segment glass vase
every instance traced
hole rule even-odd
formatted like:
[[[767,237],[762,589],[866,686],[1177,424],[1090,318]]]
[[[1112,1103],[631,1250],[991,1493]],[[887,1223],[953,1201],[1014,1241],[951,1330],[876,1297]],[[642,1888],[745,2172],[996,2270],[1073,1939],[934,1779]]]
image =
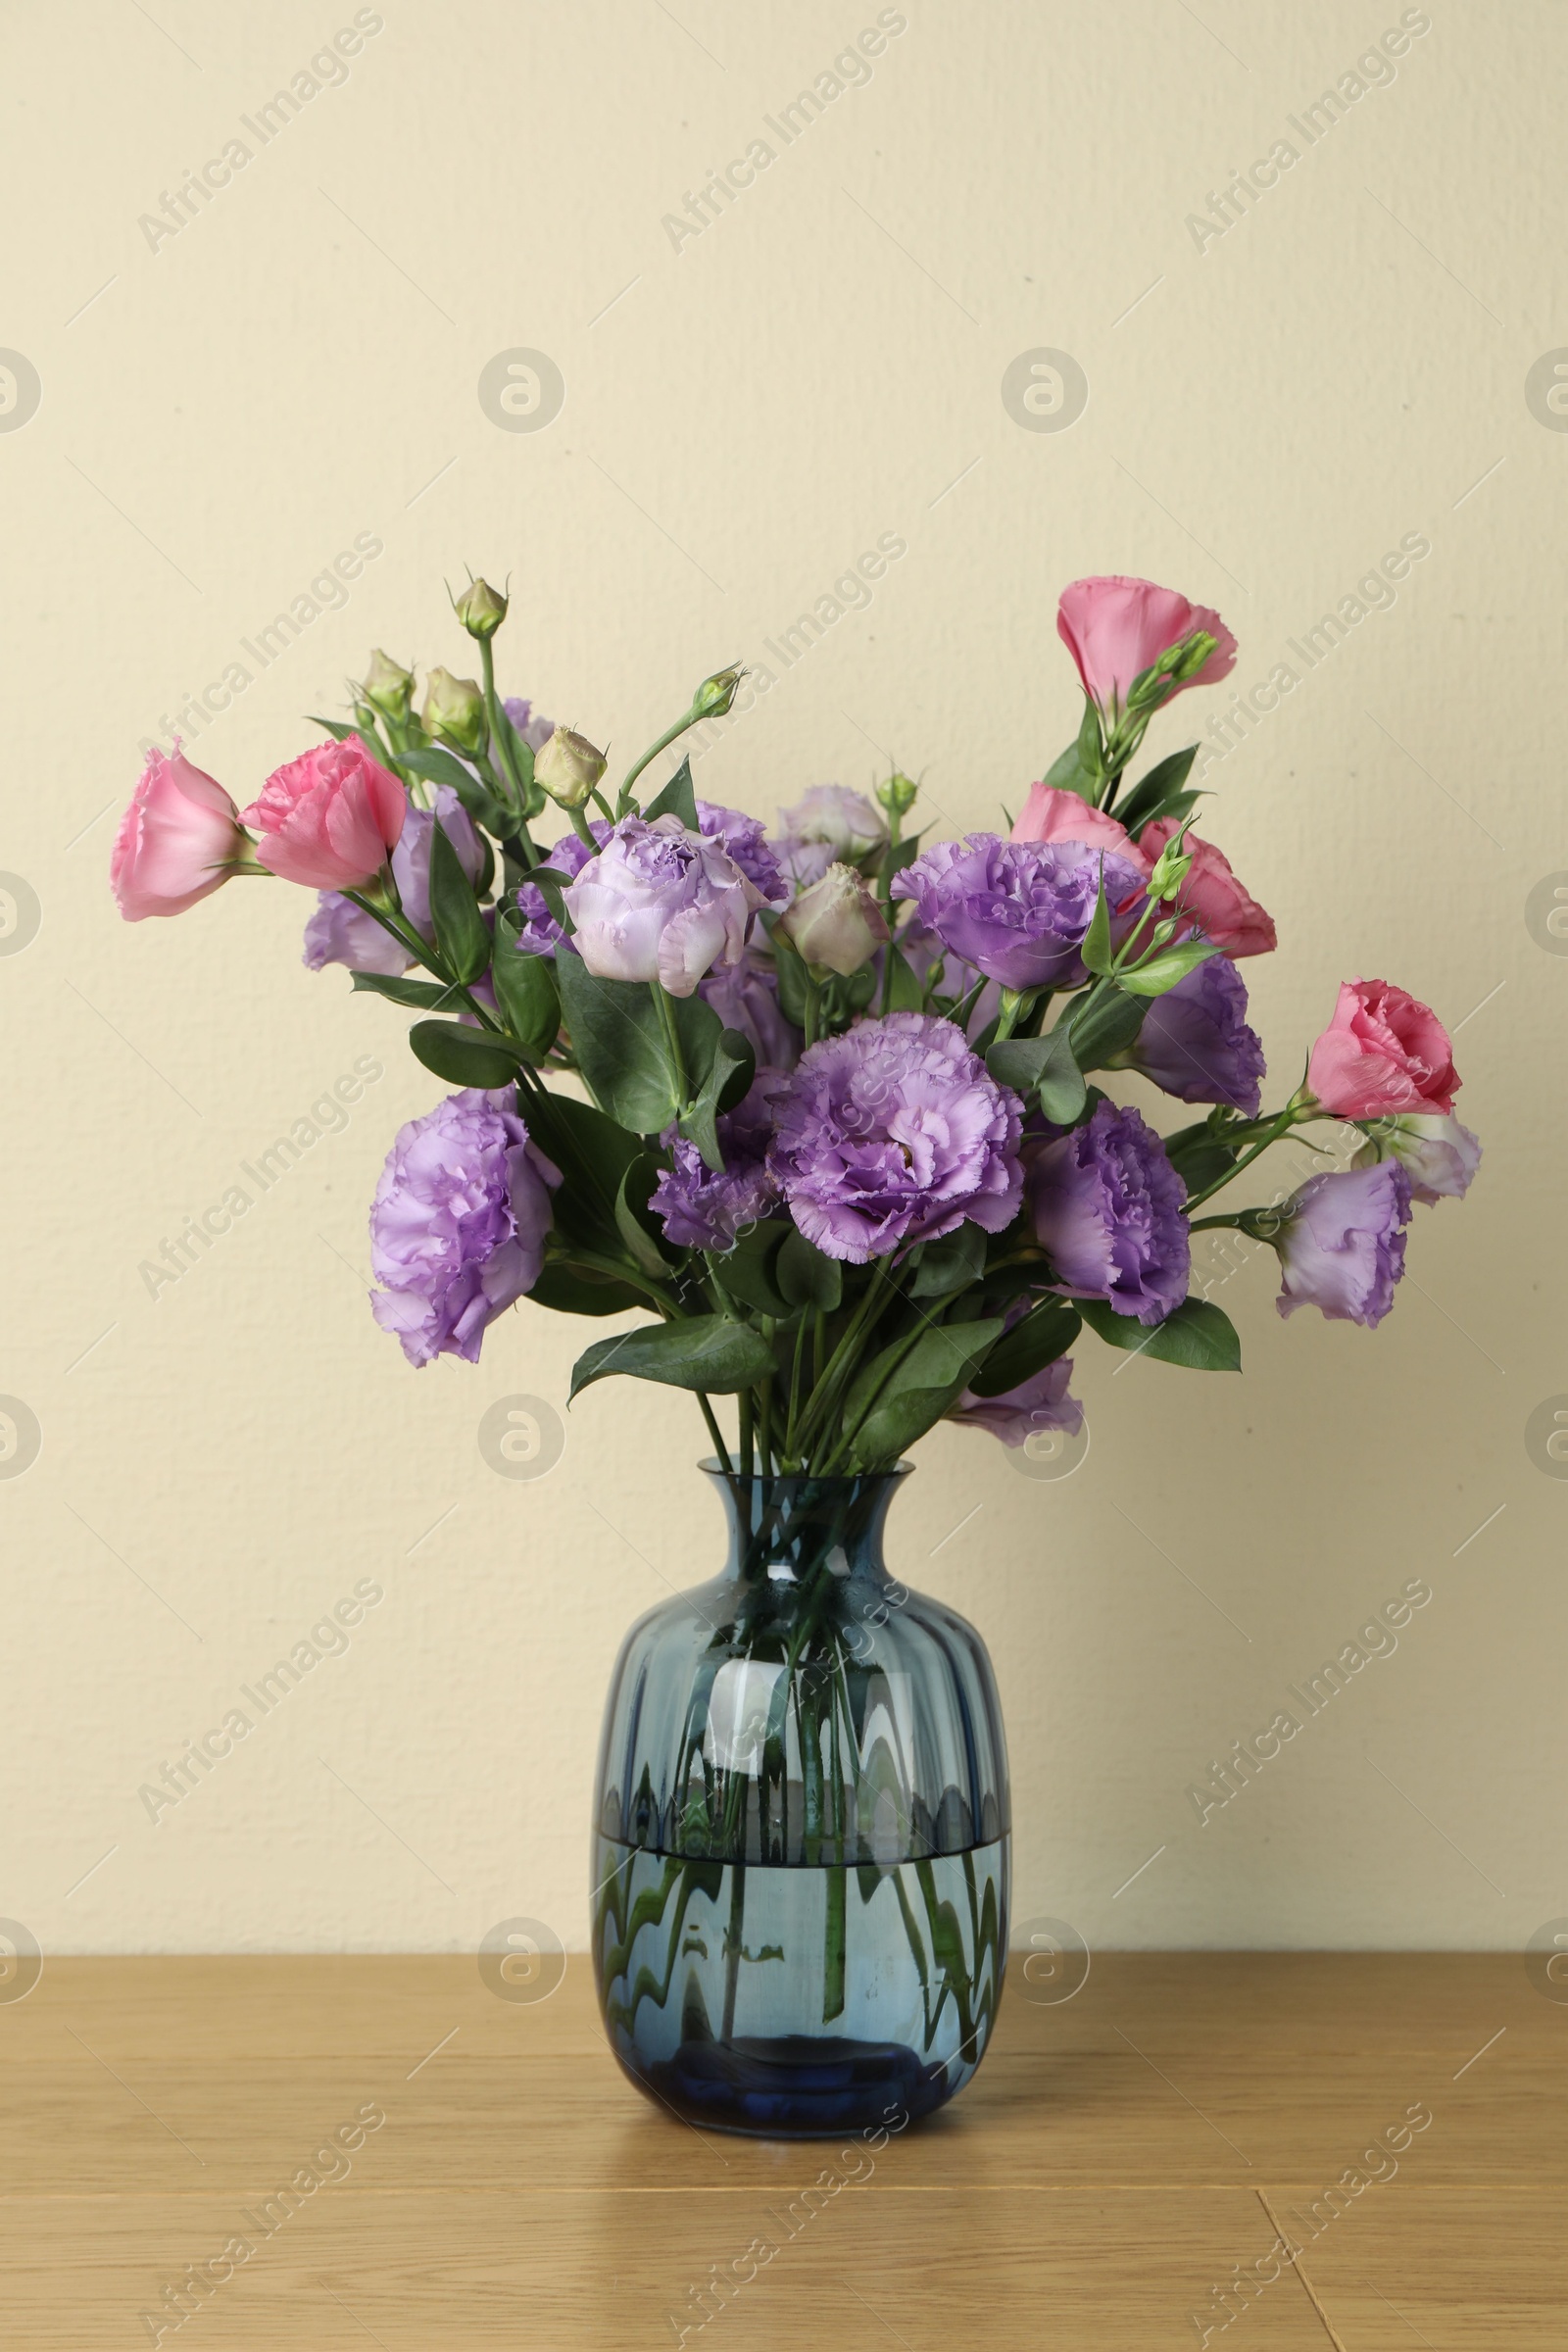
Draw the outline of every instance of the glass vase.
[[[883,1523],[907,1469],[858,1477],[740,1476],[705,1464],[729,1519],[729,1560],[713,1580],[658,1605],[633,1627],[622,1647],[607,1702],[596,1797],[592,1914],[596,1976],[609,2041],[627,2074],[667,2108],[702,2126],[781,2137],[835,2133],[931,2113],[966,2084],[978,2067],[994,2027],[1006,1953],[1010,1826],[1005,1748],[994,1676],[983,1642],[960,1616],[891,1578],[883,1559]]]

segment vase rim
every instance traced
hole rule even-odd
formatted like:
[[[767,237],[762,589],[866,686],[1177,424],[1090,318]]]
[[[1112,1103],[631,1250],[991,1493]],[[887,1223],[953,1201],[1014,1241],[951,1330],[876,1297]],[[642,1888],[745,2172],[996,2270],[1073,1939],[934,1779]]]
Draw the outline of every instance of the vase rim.
[[[742,1473],[738,1468],[726,1470],[716,1457],[710,1455],[698,1459],[697,1468],[717,1482],[733,1487],[746,1483],[752,1485],[809,1485],[822,1489],[844,1489],[901,1482],[912,1474],[916,1465],[906,1458],[885,1469],[826,1474],[803,1470]]]

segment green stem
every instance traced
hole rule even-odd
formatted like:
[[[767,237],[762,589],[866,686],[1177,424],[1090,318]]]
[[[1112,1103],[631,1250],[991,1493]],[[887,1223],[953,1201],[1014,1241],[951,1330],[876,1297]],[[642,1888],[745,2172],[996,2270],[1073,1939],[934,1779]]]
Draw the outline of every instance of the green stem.
[[[1268,1125],[1267,1130],[1251,1148],[1229,1169],[1189,1199],[1184,1205],[1184,1212],[1190,1216],[1193,1210],[1215,1194],[1250,1165],[1295,1123],[1298,1108],[1293,1102]]]
[[[699,714],[695,710],[689,710],[682,717],[656,740],[635,763],[623,781],[618,794],[617,812],[620,817],[626,815],[632,807],[632,788],[637,778],[659,755],[697,722]]]
[[[656,980],[653,984],[653,996],[659,1011],[677,1083],[682,1112],[690,1106],[689,1085],[683,1052],[671,1001],[662,985]]]
[[[867,1288],[830,1359],[825,1376],[814,1387],[799,1432],[799,1447],[804,1458],[820,1421],[824,1421],[836,1401],[836,1394],[847,1378],[859,1344],[884,1303],[890,1272],[890,1259],[879,1258]]]
[[[714,1446],[721,1470],[727,1476],[733,1476],[733,1466],[707,1393],[697,1392],[698,1399]]]
[[[349,890],[341,894],[371,916],[413,956],[415,959],[451,990],[458,1001],[476,1017],[482,1027],[494,1034],[507,1034],[487,1007],[474,998],[469,989],[456,979],[437,952],[399,912],[377,904],[360,891]]]

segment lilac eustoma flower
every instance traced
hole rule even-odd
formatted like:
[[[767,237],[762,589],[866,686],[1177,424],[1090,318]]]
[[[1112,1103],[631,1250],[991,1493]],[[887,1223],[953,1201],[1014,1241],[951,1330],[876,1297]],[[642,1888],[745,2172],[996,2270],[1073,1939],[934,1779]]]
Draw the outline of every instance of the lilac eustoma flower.
[[[1463,1199],[1478,1168],[1483,1153],[1478,1137],[1451,1114],[1402,1114],[1381,1123],[1353,1157],[1351,1168],[1367,1168],[1392,1155],[1410,1177],[1412,1200],[1431,1206],[1446,1198]]]
[[[485,1328],[537,1282],[552,1215],[551,1190],[561,1182],[560,1171],[539,1152],[511,1105],[511,1092],[465,1091],[449,1097],[399,1131],[378,1182],[370,1215],[372,1269],[382,1288],[370,1297],[377,1324],[397,1336],[411,1364],[421,1366],[443,1351],[476,1362]]]
[[[503,707],[522,741],[536,754],[555,730],[556,722],[542,716],[534,716],[532,703],[522,698],[510,696],[503,699]]]
[[[862,795],[834,783],[809,787],[798,804],[780,810],[781,837],[774,847],[779,861],[796,891],[814,885],[835,861],[859,865],[881,851],[888,839],[887,821],[879,808]]]
[[[1161,1140],[1134,1109],[1102,1100],[1086,1122],[1046,1146],[1034,1156],[1028,1175],[1029,1202],[1037,1238],[1050,1255],[1063,1295],[1104,1299],[1116,1312],[1133,1315],[1144,1325],[1159,1322],[1186,1297],[1189,1282],[1190,1241],[1183,1206],[1187,1190],[1167,1158]]]
[[[996,1233],[1011,1222],[1021,1196],[1021,1103],[1014,1094],[994,1082],[953,1022],[905,1010],[866,1022],[808,1049],[777,1107],[769,1165],[800,1231],[825,1254],[857,1264],[955,1230],[966,1217]]]
[[[679,1246],[722,1252],[731,1250],[742,1227],[760,1219],[777,1197],[777,1187],[766,1167],[766,1152],[772,1132],[772,1100],[787,1082],[779,1071],[760,1070],[744,1100],[716,1121],[717,1140],[725,1164],[721,1171],[709,1170],[697,1146],[681,1138],[672,1126],[662,1139],[672,1154],[673,1168],[662,1173],[649,1206],[663,1220],[667,1240]]]
[[[1087,975],[1078,954],[1095,912],[1102,872],[1113,941],[1124,935],[1144,902],[1145,877],[1126,858],[1078,843],[1004,842],[994,834],[976,833],[962,843],[934,844],[894,879],[891,895],[914,902],[919,917],[952,952],[1008,990],[1080,985]]]
[[[670,997],[689,997],[713,964],[739,962],[754,913],[763,902],[760,891],[716,840],[686,829],[677,815],[666,814],[652,821],[630,816],[617,823],[600,853],[586,863],[563,896],[575,927],[572,944],[588,969],[598,977],[625,981],[658,981]]]
[[[1261,1041],[1247,1022],[1248,990],[1234,962],[1224,956],[1212,956],[1197,966],[1148,1006],[1139,1036],[1124,1057],[1126,1064],[1182,1102],[1227,1104],[1253,1118],[1258,1114],[1265,1061]]]
[[[453,787],[442,784],[435,789],[433,811],[410,806],[390,863],[405,917],[425,937],[430,937],[429,869],[432,834],[439,821],[470,881],[476,885],[483,870],[483,849],[473,825]],[[305,963],[313,970],[334,962],[358,969],[396,975],[406,972],[415,959],[377,920],[339,893],[321,892],[305,931]]]
[[[1316,1305],[1328,1319],[1346,1319],[1373,1328],[1392,1307],[1395,1287],[1402,1275],[1405,1244],[1402,1230],[1411,1214],[1411,1179],[1396,1159],[1366,1168],[1323,1173],[1311,1178],[1288,1204],[1274,1244],[1281,1260],[1282,1290],[1276,1303],[1285,1318],[1303,1305]]]
[[[1058,1430],[1074,1436],[1082,1429],[1083,1404],[1068,1393],[1073,1359],[1065,1357],[1055,1359],[1019,1386],[1000,1396],[982,1398],[966,1389],[947,1417],[956,1423],[986,1429],[1009,1448],[1021,1447],[1038,1431]]]
[[[750,946],[737,965],[715,967],[699,982],[698,994],[717,1013],[724,1026],[740,1031],[752,1044],[759,1066],[789,1072],[797,1065],[803,1046],[802,1032],[786,1017],[779,1001],[776,973],[770,961]]]
[[[763,822],[739,810],[700,799],[695,803],[701,834],[718,843],[756,888],[763,905],[775,906],[786,905],[791,895],[791,883],[782,871],[773,849],[766,841]]]
[[[517,887],[515,903],[523,919],[516,938],[520,950],[553,958],[564,936],[539,886],[525,881]],[[595,854],[575,832],[568,833],[545,854],[545,861],[551,870],[574,879]],[[590,827],[600,848],[609,840],[612,828],[606,819],[592,819]]]

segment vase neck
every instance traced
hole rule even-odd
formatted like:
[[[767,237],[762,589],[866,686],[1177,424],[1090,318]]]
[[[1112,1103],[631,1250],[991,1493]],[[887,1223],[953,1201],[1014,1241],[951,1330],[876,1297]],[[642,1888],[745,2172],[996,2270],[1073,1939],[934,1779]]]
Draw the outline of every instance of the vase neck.
[[[884,1582],[883,1533],[889,1508],[908,1470],[904,1469],[842,1477],[780,1474],[744,1476],[704,1464],[725,1509],[730,1535],[729,1573],[744,1585],[769,1584],[782,1598],[792,1585],[807,1587],[824,1577]]]

